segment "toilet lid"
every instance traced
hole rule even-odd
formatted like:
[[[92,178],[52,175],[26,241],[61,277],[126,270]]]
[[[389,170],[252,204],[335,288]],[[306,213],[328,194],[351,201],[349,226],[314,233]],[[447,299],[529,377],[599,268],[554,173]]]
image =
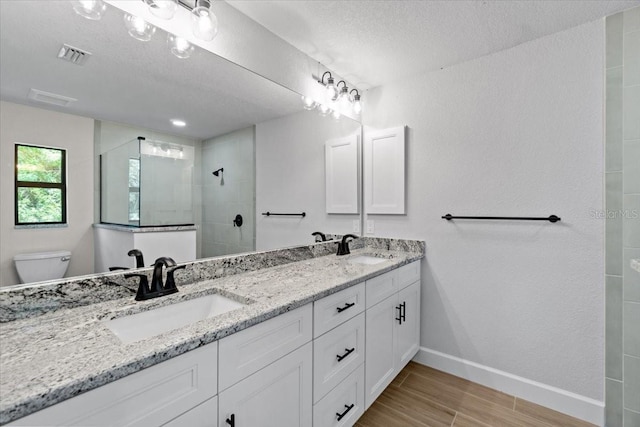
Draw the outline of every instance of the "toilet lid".
[[[15,261],[22,261],[43,259],[63,257],[70,257],[72,252],[64,250],[59,251],[43,252],[38,253],[20,254],[15,255],[13,259]]]

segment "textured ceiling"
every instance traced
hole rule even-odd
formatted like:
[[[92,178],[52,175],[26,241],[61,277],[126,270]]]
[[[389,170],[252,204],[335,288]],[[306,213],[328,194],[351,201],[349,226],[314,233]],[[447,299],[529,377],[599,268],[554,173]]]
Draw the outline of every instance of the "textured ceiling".
[[[68,1],[0,1],[0,99],[91,117],[135,125],[159,131],[204,139],[302,110],[299,95],[293,92],[204,50],[198,50],[191,58],[182,60],[173,56],[167,48],[166,35],[158,29],[150,42],[141,42],[130,37],[124,28],[122,12],[111,7],[100,21],[91,21],[76,15]],[[67,107],[55,107],[29,100],[27,96],[31,88],[78,99]],[[81,66],[57,59],[57,54],[63,42],[94,54]],[[174,118],[186,119],[188,125],[184,128],[174,128],[169,121]]]
[[[502,1],[360,1],[356,0],[342,1],[243,1],[229,0],[230,4],[294,46],[325,65],[361,89],[373,87],[412,75],[453,65],[492,53],[636,6],[640,1],[550,0]]]

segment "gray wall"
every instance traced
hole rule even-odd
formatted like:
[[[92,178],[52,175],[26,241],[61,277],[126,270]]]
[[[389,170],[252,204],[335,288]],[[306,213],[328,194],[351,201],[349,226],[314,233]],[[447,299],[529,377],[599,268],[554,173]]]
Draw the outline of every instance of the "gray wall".
[[[640,273],[630,269],[630,259],[640,259],[640,6],[631,10],[608,17],[606,23],[606,236],[606,427],[640,427]]]

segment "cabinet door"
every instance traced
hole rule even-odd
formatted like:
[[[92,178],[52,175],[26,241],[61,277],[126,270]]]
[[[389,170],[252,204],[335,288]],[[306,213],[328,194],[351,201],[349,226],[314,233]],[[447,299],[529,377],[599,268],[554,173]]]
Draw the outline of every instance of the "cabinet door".
[[[312,423],[312,344],[308,343],[302,347],[262,369],[219,394],[219,408],[218,427],[309,427]]]
[[[398,295],[398,302],[401,307],[402,313],[402,322],[396,323],[397,327],[397,345],[396,350],[397,370],[400,371],[413,357],[417,352],[419,347],[420,333],[420,282],[418,281],[400,291]]]
[[[167,423],[162,425],[162,427],[182,427],[186,426],[193,427],[218,427],[218,402],[217,395]]]
[[[397,306],[397,293],[366,310],[366,321],[365,334],[366,338],[365,379],[366,392],[365,397],[366,409],[370,406],[392,380],[396,373],[395,368],[396,326],[398,313]]]

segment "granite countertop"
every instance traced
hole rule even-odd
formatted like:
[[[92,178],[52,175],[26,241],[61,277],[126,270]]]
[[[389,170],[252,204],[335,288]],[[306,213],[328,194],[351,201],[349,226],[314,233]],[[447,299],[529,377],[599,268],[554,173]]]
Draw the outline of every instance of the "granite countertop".
[[[340,257],[330,255],[200,282],[180,287],[180,270],[175,274],[180,293],[136,303],[132,296],[74,308],[63,309],[34,317],[3,323],[0,328],[0,340],[2,344],[1,363],[4,368],[0,380],[0,424],[4,424],[188,351],[204,345],[398,267],[424,257],[424,253],[419,253],[367,248],[352,250],[352,255]],[[249,305],[242,308],[147,339],[125,345],[101,322],[108,320],[213,293],[218,293]],[[364,254],[378,256],[389,260],[373,265],[366,265],[349,262],[351,258]]]
[[[631,264],[631,268],[639,272],[640,274],[640,259],[631,259],[630,266]]]

